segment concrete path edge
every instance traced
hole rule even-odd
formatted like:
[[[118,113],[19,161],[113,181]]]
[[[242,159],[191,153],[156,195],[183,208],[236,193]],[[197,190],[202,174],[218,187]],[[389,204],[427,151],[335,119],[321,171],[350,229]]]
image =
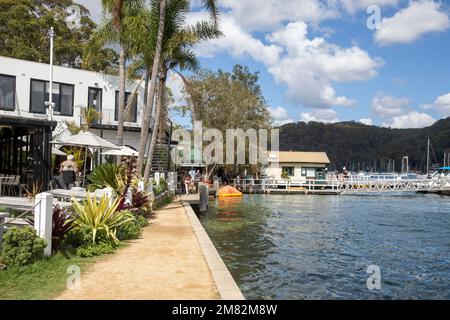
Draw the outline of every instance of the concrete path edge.
[[[219,292],[222,300],[245,300],[243,295],[214,245],[204,229],[198,218],[189,203],[182,201],[185,210],[201,248]]]

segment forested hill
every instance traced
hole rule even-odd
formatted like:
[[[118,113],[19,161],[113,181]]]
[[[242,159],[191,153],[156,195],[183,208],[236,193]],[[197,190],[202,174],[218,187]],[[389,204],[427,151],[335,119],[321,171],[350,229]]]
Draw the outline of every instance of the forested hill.
[[[314,122],[302,122],[287,124],[280,127],[280,151],[326,151],[332,163],[332,169],[340,169],[344,166],[354,170],[369,170],[376,166],[376,171],[383,171],[388,170],[388,164],[395,163],[396,170],[401,170],[401,161],[404,156],[409,156],[410,167],[416,170],[425,168],[426,162],[427,138],[430,137],[432,146],[431,157],[431,162],[443,164],[444,152],[450,152],[450,117],[437,122],[432,126],[420,129],[392,129],[366,125],[354,122],[344,122],[329,124]]]

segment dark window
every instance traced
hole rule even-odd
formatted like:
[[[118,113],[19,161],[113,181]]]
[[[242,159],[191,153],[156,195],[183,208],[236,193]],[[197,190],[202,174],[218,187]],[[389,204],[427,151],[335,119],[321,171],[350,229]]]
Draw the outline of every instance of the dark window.
[[[16,78],[13,76],[4,75],[0,75],[0,109],[7,110],[14,110],[15,108],[15,96],[16,82]]]
[[[282,168],[282,172],[286,172],[288,177],[293,177],[294,175],[295,168],[291,166],[287,167],[289,166],[283,166]]]
[[[135,93],[132,98],[131,97],[132,101],[131,107],[129,111],[125,116],[125,121],[128,122],[137,122],[137,96]],[[119,98],[119,93],[120,92],[116,91],[115,96],[115,121],[118,121],[118,109],[119,101],[118,96]],[[126,92],[125,95],[125,110],[127,106],[127,104],[132,94],[130,92]]]
[[[54,81],[53,85],[52,100],[55,105],[54,112],[58,113],[64,116],[73,116],[74,92],[74,86],[72,85],[58,83]],[[31,86],[30,109],[31,112],[40,113],[46,114],[46,109],[45,102],[49,101],[49,82],[38,80],[31,80]]]
[[[41,81],[33,80],[31,82],[31,90],[30,107],[30,111],[32,112],[41,113],[45,113],[46,109],[45,104],[45,82]]]
[[[93,108],[101,114],[102,109],[102,89],[96,88],[89,88],[88,91],[88,105],[86,106]],[[94,123],[101,123],[101,115],[99,119],[95,119]]]
[[[60,94],[59,111],[61,115],[70,116],[74,115],[73,114],[73,106],[74,90],[74,86],[70,85],[61,84],[60,87]]]

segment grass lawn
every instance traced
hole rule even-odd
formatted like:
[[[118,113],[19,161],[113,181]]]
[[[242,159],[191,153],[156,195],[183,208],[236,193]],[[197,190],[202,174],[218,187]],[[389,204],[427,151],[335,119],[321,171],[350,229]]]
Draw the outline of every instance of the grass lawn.
[[[65,255],[62,253],[58,253],[43,260],[38,261],[34,264],[21,267],[13,267],[6,270],[0,271],[0,299],[54,299],[58,294],[66,289],[66,280],[71,275],[67,273],[67,266],[76,265],[81,268],[81,272],[85,271],[87,266],[100,257],[90,258],[82,258],[72,255]]]

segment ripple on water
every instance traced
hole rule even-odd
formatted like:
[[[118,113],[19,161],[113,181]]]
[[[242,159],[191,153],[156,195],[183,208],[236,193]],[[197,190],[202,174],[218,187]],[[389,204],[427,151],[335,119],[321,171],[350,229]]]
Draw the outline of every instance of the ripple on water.
[[[266,299],[450,299],[450,198],[428,195],[410,195],[406,196],[359,196],[246,195],[242,200],[225,203],[211,203],[207,214],[201,216],[201,221],[244,294],[247,298]],[[366,272],[368,265],[378,265],[381,271],[381,290],[368,291],[366,283],[369,276]]]

